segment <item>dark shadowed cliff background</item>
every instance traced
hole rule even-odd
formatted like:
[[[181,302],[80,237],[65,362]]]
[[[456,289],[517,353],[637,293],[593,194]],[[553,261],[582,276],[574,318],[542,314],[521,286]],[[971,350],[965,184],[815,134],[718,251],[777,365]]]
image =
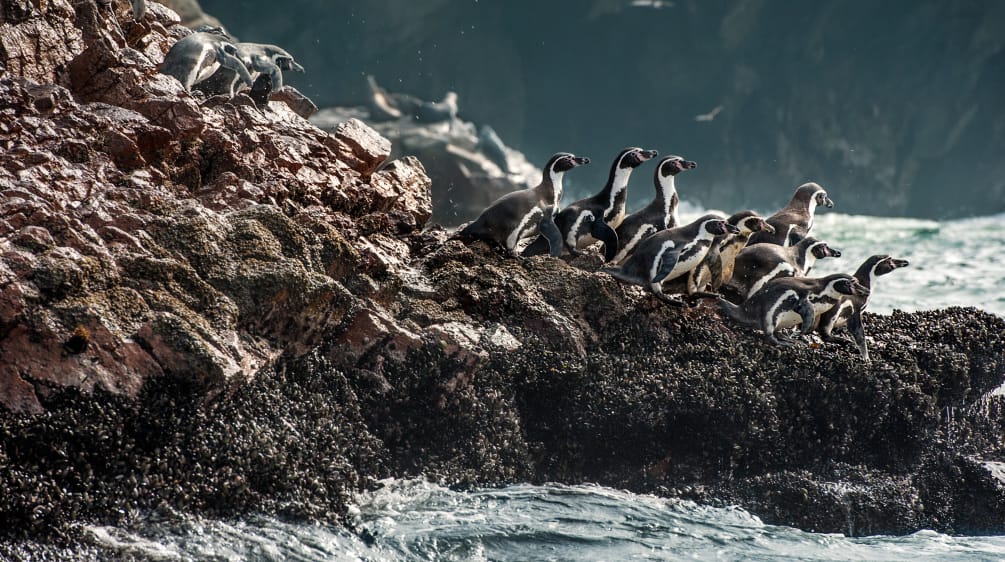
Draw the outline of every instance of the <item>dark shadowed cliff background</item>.
[[[575,195],[596,190],[603,182],[611,158],[625,145],[651,147],[697,160],[700,168],[677,186],[684,199],[721,209],[752,207],[768,210],[785,202],[796,184],[813,179],[829,189],[841,212],[942,218],[1005,212],[1005,1],[925,0],[734,0],[365,0],[332,2],[328,0],[203,0],[204,10],[220,18],[241,40],[278,43],[290,50],[309,72],[288,79],[322,106],[359,104],[365,94],[364,75],[373,73],[386,88],[439,100],[448,89],[458,91],[462,118],[492,125],[504,140],[540,164],[554,151],[565,150],[593,157],[596,164],[570,178]],[[631,184],[634,205],[651,196],[649,168],[642,168]]]

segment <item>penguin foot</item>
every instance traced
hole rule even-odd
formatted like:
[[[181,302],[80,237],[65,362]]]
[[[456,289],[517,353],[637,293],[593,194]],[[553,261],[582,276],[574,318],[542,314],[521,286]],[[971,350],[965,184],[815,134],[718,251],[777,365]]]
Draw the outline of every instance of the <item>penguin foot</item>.
[[[659,294],[653,293],[661,300],[667,304],[672,306],[684,308],[689,306],[686,302],[681,299],[668,296],[664,294]]]
[[[768,340],[772,343],[777,346],[784,347],[792,347],[795,343],[790,339],[786,338],[782,339],[773,335],[769,335]]]

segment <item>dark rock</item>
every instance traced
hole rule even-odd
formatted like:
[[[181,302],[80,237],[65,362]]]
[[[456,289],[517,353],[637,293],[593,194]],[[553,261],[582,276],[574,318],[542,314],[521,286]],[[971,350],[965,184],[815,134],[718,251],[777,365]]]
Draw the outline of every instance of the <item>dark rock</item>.
[[[721,321],[713,306],[674,309],[597,271],[598,259],[505,259],[483,244],[464,245],[427,221],[434,209],[424,164],[412,156],[390,160],[391,142],[360,121],[346,120],[334,136],[313,126],[281,102],[262,112],[247,95],[199,104],[172,79],[156,73],[150,55],[120,46],[111,13],[86,0],[67,12],[58,2],[43,15],[3,10],[15,24],[73,28],[82,41],[55,57],[69,64],[0,80],[0,408],[0,540],[52,538],[79,544],[79,521],[128,526],[132,514],[174,510],[228,517],[255,512],[337,523],[344,519],[351,494],[384,477],[422,474],[461,486],[527,481],[594,482],[638,491],[735,502],[770,521],[831,533],[906,533],[922,528],[964,533],[1005,532],[1002,462],[1005,458],[1005,320],[970,308],[868,317],[872,361],[864,364],[853,349],[829,344],[778,349]],[[146,41],[156,45],[174,40],[167,11],[155,8]],[[35,83],[48,72],[55,87]]]

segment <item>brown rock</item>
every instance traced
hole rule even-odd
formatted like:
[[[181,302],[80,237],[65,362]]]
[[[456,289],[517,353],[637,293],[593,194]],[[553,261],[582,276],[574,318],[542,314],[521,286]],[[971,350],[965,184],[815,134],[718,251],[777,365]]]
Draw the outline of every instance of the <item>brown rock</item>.
[[[368,177],[381,166],[390,154],[391,150],[391,142],[362,122],[356,119],[351,119],[337,126],[333,134],[339,142],[339,156],[364,177]]]
[[[292,86],[284,86],[283,88],[271,94],[270,100],[286,104],[291,110],[302,118],[307,119],[318,111],[317,105],[311,100]]]

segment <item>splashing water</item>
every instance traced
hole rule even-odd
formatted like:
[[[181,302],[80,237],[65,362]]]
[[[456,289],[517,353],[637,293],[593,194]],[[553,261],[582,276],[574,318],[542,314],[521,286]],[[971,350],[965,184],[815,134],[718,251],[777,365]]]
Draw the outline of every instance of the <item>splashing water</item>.
[[[693,503],[634,494],[597,486],[524,485],[459,492],[420,480],[387,480],[382,488],[359,499],[357,527],[375,537],[367,542],[343,529],[318,525],[285,523],[268,517],[230,523],[190,518],[181,523],[158,523],[132,532],[102,527],[88,528],[94,541],[111,551],[162,560],[350,560],[383,561],[428,560],[576,561],[693,559],[698,560],[937,560],[941,561],[1002,559],[1005,555],[1005,537],[954,537],[926,530],[903,537],[848,538],[835,534],[817,534],[765,524],[742,509],[704,507]]]

